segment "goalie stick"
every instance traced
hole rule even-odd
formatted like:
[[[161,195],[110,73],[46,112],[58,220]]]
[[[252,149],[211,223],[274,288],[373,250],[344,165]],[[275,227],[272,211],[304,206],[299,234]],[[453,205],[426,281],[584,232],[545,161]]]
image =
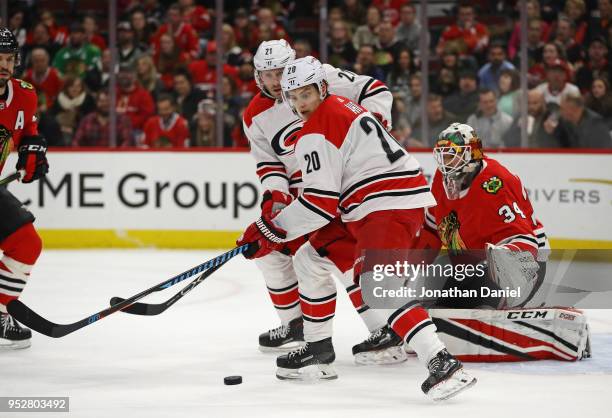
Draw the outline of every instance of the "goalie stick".
[[[164,302],[157,304],[141,303],[137,302],[121,310],[124,311],[123,312],[136,315],[152,316],[161,314],[180,299],[222,266],[226,261],[209,269],[204,272],[181,290]],[[123,302],[125,299],[118,297],[113,297],[110,301],[110,306],[115,305]]]
[[[239,254],[243,253],[248,250],[250,244],[246,244],[240,247],[237,247],[225,253],[152,287],[137,294],[119,303],[71,324],[56,324],[44,318],[35,312],[22,302],[16,299],[10,302],[7,306],[8,311],[17,321],[33,330],[50,337],[57,338],[63,337],[69,334],[94,323],[107,316],[131,305],[138,300],[155,292],[168,288],[201,272],[206,269],[214,268]]]

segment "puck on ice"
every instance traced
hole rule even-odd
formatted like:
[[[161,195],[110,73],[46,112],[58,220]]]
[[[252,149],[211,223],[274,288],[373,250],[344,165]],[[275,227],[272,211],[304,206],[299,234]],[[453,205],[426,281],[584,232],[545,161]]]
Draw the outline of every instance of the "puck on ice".
[[[227,385],[237,385],[242,383],[242,376],[228,376],[224,378],[224,384]]]

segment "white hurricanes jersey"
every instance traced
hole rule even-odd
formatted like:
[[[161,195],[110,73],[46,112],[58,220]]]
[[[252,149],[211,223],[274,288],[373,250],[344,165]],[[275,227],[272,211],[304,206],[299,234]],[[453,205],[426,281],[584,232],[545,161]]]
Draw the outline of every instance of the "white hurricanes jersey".
[[[298,163],[295,159],[294,148],[297,133],[303,125],[303,121],[291,111],[287,105],[259,92],[251,101],[244,113],[243,119],[244,131],[250,143],[251,153],[255,158],[257,166],[257,173],[264,189],[269,190],[278,190],[288,193],[290,188],[302,188],[302,175]],[[370,77],[358,75],[324,64],[331,94],[347,97],[360,104],[380,118],[389,130],[391,126],[391,117],[392,95],[383,83]]]
[[[302,194],[273,219],[273,223],[287,231],[287,241],[320,228],[339,215],[343,222],[358,221],[374,211],[431,207],[436,203],[418,162],[387,132],[377,118],[357,104],[343,97],[332,95],[325,99],[297,134],[295,157],[303,176]]]

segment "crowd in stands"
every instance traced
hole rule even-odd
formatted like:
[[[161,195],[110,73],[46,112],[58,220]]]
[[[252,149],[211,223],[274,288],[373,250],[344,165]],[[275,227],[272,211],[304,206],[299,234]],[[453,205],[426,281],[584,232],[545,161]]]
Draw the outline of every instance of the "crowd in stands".
[[[215,39],[215,0],[117,0],[119,19],[116,29],[118,66],[113,69],[108,33],[108,4],[102,1],[9,1],[7,26],[14,32],[22,48],[20,77],[34,85],[39,95],[39,126],[51,146],[109,146],[109,113],[113,106],[117,113],[117,144],[123,147],[178,147],[217,146],[216,131],[222,129],[225,147],[248,147],[242,128],[242,112],[258,90],[254,78],[252,57],[261,41],[284,38],[294,46],[297,56],[319,55],[318,3],[293,0],[226,0],[221,39]],[[521,146],[521,125],[520,53],[521,31],[517,1],[486,0],[437,2],[447,8],[432,8],[427,17],[430,60],[422,64],[420,51],[423,19],[419,18],[418,0],[328,0],[327,63],[346,70],[373,77],[386,83],[394,97],[392,134],[407,147],[431,147],[437,135],[453,121],[468,123],[477,130],[487,148]],[[612,0],[527,0],[527,136],[528,147],[611,147],[612,114],[611,63],[608,58],[612,40]],[[425,110],[421,106],[422,66],[427,65],[429,76]],[[117,74],[116,103],[110,104],[108,85],[111,70]],[[222,90],[217,92],[217,66],[222,66]],[[223,62],[217,62],[217,44],[223,44]],[[426,117],[430,132],[423,138],[421,124]],[[216,109],[216,94],[222,94],[223,109]],[[222,112],[223,126],[217,126],[217,112]]]

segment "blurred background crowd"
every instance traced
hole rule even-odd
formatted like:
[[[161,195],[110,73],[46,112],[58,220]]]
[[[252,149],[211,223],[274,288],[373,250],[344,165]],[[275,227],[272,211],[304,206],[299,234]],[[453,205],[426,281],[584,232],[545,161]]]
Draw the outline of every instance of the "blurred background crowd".
[[[23,51],[17,76],[33,84],[39,95],[39,127],[51,146],[109,146],[111,112],[116,111],[116,145],[126,147],[248,147],[242,128],[242,112],[258,91],[253,74],[253,55],[261,41],[284,38],[292,43],[298,58],[312,54],[337,67],[384,81],[393,94],[393,135],[408,148],[430,147],[440,131],[453,122],[466,122],[475,128],[486,147],[577,148],[611,148],[612,108],[610,47],[612,43],[612,0],[428,1],[425,12],[419,0],[224,0],[220,36],[216,36],[215,0],[116,0],[117,20],[109,23],[109,2],[93,0],[8,1],[5,25],[16,35]],[[526,34],[527,72],[521,74],[521,32]],[[112,67],[116,75],[116,104],[110,103],[109,82]],[[116,31],[116,66],[111,55],[109,25]],[[524,4],[525,19],[521,27],[519,4]],[[217,46],[223,51],[222,62],[218,62]],[[217,66],[221,66],[222,80],[217,80]],[[521,103],[526,103],[526,111],[521,112]]]

